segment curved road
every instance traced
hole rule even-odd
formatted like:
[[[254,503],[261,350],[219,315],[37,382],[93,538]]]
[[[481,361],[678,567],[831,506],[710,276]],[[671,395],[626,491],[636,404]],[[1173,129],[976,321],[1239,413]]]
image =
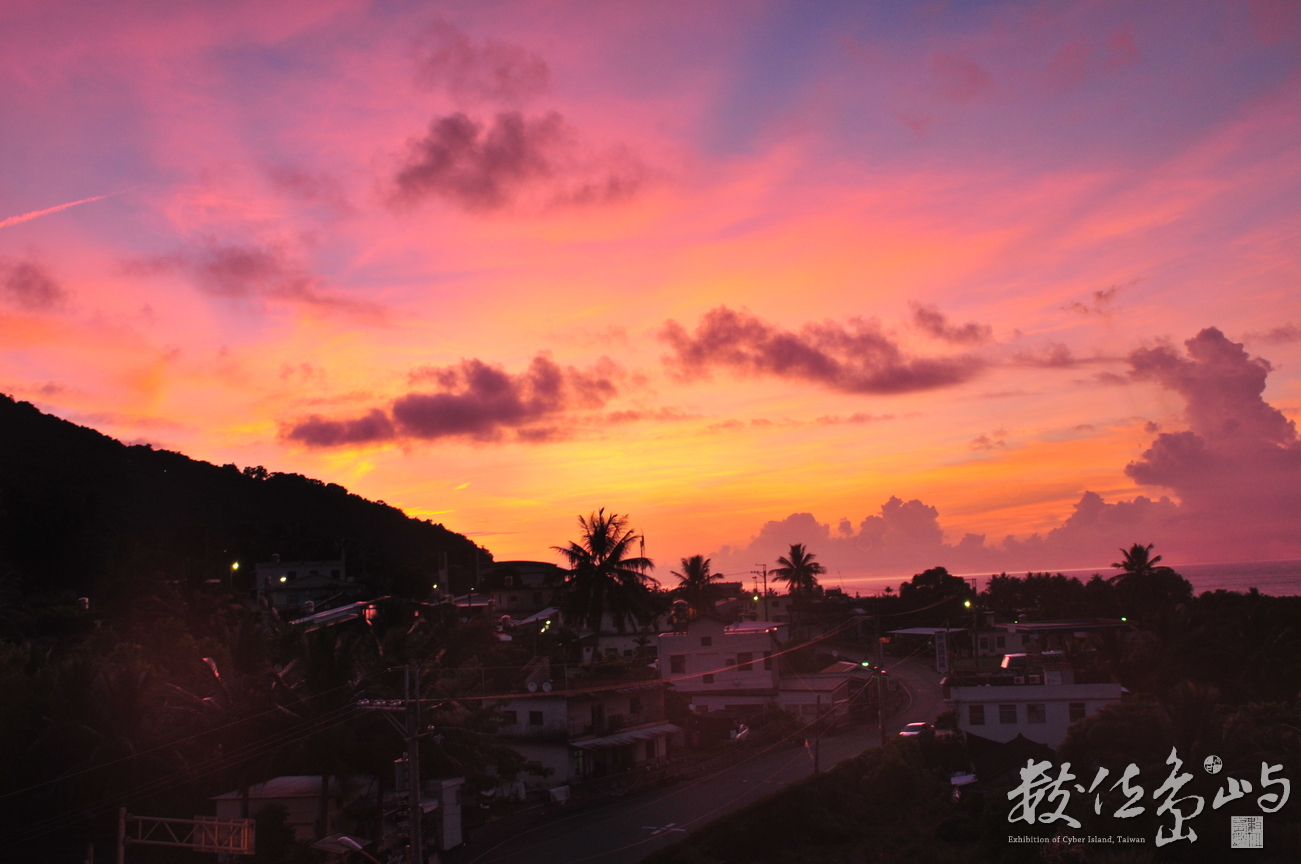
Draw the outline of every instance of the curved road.
[[[748,759],[673,786],[650,790],[554,817],[533,826],[481,832],[473,840],[443,855],[448,864],[633,864],[653,851],[678,840],[687,832],[812,773],[812,761],[804,747],[788,745],[755,751]],[[905,687],[911,698],[904,709],[886,721],[886,735],[893,735],[908,722],[933,720],[943,709],[938,676],[924,660],[886,660],[891,676]],[[824,770],[879,743],[875,723],[824,736],[821,743],[821,764]]]

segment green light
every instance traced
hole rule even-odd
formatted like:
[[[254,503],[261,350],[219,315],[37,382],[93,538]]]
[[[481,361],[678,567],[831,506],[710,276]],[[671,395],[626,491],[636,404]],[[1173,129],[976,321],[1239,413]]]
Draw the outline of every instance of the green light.
[[[870,661],[862,661],[860,665],[864,667],[870,667],[871,665]]]
[[[1127,617],[1122,617],[1121,620],[1123,622],[1127,622]]]

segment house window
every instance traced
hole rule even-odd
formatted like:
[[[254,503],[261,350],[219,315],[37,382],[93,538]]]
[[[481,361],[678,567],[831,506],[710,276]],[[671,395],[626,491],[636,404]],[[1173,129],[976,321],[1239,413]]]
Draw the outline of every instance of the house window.
[[[544,715],[542,711],[529,711],[529,726],[540,726],[544,724]]]
[[[638,697],[631,697],[629,701],[629,713],[634,714],[639,714],[642,709],[641,699]]]
[[[999,707],[999,716],[1001,724],[1017,724],[1017,706],[1014,704],[1001,704]]]
[[[702,683],[709,684],[715,683],[715,675],[712,673],[707,673],[702,676]]]
[[[1046,709],[1044,704],[1040,703],[1028,703],[1026,707],[1027,719],[1027,723],[1032,724],[1046,724]]]
[[[981,726],[985,725],[985,706],[981,704],[969,705],[969,725],[977,726]]]
[[[1069,721],[1073,723],[1086,717],[1086,707],[1084,702],[1073,702],[1069,704]]]
[[[700,641],[701,647],[712,647],[712,636],[701,636]]]
[[[502,725],[516,725],[518,722],[518,715],[516,711],[513,710],[501,711],[503,718]]]
[[[670,674],[685,674],[686,670],[686,655],[670,655]]]
[[[996,648],[1000,650],[1004,649],[1006,646],[1006,637],[1002,636],[996,636]]]
[[[655,759],[657,756],[657,739],[651,738],[646,741],[645,756],[646,759]]]
[[[981,651],[985,651],[989,650],[989,642],[988,637],[980,637],[979,646]]]
[[[745,672],[752,671],[752,665],[753,655],[749,652],[740,652],[737,656],[738,671]]]
[[[589,764],[589,755],[587,750],[577,748],[572,751],[573,753],[574,773],[580,776],[584,776],[588,774],[590,769]]]
[[[773,667],[772,662],[772,651],[763,651],[763,669],[766,671],[771,671]]]

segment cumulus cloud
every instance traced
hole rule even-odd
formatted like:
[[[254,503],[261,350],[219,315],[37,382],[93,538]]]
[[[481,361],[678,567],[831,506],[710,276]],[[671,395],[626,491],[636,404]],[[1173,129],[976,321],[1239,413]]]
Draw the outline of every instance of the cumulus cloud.
[[[505,208],[529,192],[539,196],[544,206],[609,203],[631,197],[641,186],[648,175],[643,166],[625,150],[615,149],[603,154],[584,153],[563,117],[555,111],[530,117],[517,110],[498,113],[490,123],[479,122],[460,112],[434,118],[425,136],[409,141],[407,158],[394,177],[394,203],[411,206],[433,198],[446,200],[468,211],[491,211]]]
[[[911,358],[873,322],[853,317],[845,325],[829,321],[807,324],[798,332],[781,329],[752,315],[722,306],[708,311],[692,333],[670,319],[658,335],[673,351],[662,359],[672,373],[684,381],[706,376],[717,367],[745,375],[764,375],[817,383],[840,392],[881,394],[902,393],[933,389],[960,383],[974,377],[985,364],[971,354],[953,357]]]
[[[425,441],[455,437],[481,441],[501,440],[509,431],[516,440],[535,442],[561,437],[569,411],[601,408],[617,394],[617,367],[607,359],[589,371],[560,366],[545,354],[538,354],[526,370],[515,374],[473,358],[447,367],[423,367],[411,373],[411,383],[432,385],[430,391],[410,392],[392,401],[387,410],[373,409],[361,417],[339,420],[313,415],[289,425],[283,432],[285,438],[311,447],[330,447],[384,442],[397,439]]]
[[[1219,329],[1207,328],[1185,342],[1186,357],[1170,345],[1136,351],[1130,357],[1132,377],[1153,382],[1184,397],[1186,430],[1161,433],[1140,458],[1126,467],[1126,473],[1141,484],[1170,488],[1191,508],[1206,510],[1231,504],[1234,515],[1266,516],[1286,500],[1291,508],[1301,506],[1301,448],[1295,424],[1262,398],[1271,365],[1266,359],[1248,356],[1242,344],[1230,341]],[[1258,502],[1270,502],[1261,513]]]
[[[936,307],[913,304],[913,322],[916,327],[934,338],[956,344],[974,344],[987,341],[992,338],[992,327],[974,322],[970,322],[959,327],[949,324],[947,318]]]
[[[442,89],[463,100],[488,100],[512,103],[523,101],[547,93],[550,82],[549,66],[541,57],[521,47],[491,39],[476,42],[451,24],[441,20],[433,23],[420,35],[415,47],[416,71],[416,85],[424,89]]]
[[[1144,427],[1157,438],[1124,471],[1138,483],[1171,493],[1107,501],[1095,491],[1083,491],[1067,519],[1046,533],[988,543],[984,535],[967,534],[955,543],[945,542],[938,509],[923,502],[892,497],[853,532],[833,532],[808,513],[795,513],[783,520],[768,522],[744,548],[725,548],[712,556],[720,569],[774,560],[791,543],[807,543],[827,567],[846,571],[907,574],[941,563],[957,573],[1099,566],[1114,559],[1116,548],[1138,542],[1153,543],[1172,560],[1244,560],[1301,557],[1296,513],[1301,512],[1301,443],[1294,424],[1263,398],[1270,362],[1250,355],[1216,328],[1207,328],[1185,342],[1183,351],[1169,344],[1135,350],[1127,358],[1130,380],[1153,383],[1184,398],[1183,430],[1164,433],[1151,422]],[[1002,446],[1000,430],[971,442],[978,450]]]
[[[32,258],[20,259],[0,256],[0,295],[7,304],[28,311],[39,312],[51,310],[61,305],[67,298],[67,293],[44,266]]]
[[[200,290],[212,296],[239,301],[278,300],[370,316],[380,313],[375,305],[327,291],[322,280],[292,258],[280,246],[251,243],[226,243],[210,240],[204,244],[170,255],[124,262],[123,269],[129,274],[143,276],[169,272],[182,272],[189,276]]]

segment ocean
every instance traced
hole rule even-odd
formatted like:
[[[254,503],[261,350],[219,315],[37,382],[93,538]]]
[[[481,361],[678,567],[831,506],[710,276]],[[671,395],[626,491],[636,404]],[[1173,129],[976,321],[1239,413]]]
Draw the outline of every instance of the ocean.
[[[1279,596],[1301,595],[1301,559],[1269,561],[1179,564],[1170,565],[1192,584],[1195,594],[1223,589],[1228,591],[1245,592],[1254,587],[1264,594]],[[899,576],[847,576],[840,580],[832,573],[821,578],[826,587],[842,587],[850,593],[876,594],[887,585],[897,588],[899,584],[911,578],[911,574]],[[1115,568],[1104,566],[1094,568],[1047,570],[1087,581],[1095,572],[1109,578],[1119,572]],[[977,581],[978,587],[983,591],[990,573],[957,574]],[[1009,575],[1024,575],[1024,573],[1009,571]]]

